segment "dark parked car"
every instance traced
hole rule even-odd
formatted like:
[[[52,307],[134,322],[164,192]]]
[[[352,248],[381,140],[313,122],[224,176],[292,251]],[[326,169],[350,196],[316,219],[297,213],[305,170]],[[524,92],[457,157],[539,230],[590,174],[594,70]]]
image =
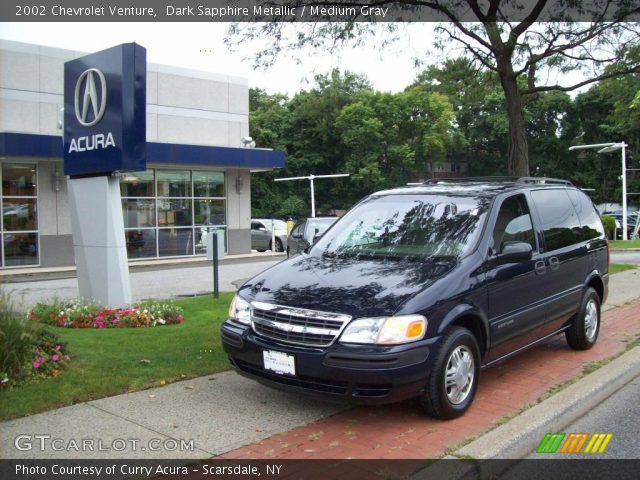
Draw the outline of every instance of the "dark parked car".
[[[298,221],[294,226],[289,234],[288,241],[287,252],[288,256],[297,254],[306,249],[332,225],[336,222],[337,217],[315,217]]]
[[[433,180],[421,186],[394,189],[373,194],[358,203],[306,252],[285,260],[243,284],[230,306],[229,318],[221,327],[223,346],[235,371],[270,386],[332,400],[369,404],[393,402],[417,396],[425,410],[434,417],[450,420],[470,408],[482,369],[562,332],[573,349],[589,349],[596,343],[600,325],[600,307],[607,297],[609,248],[599,216],[589,197],[562,179],[506,178]]]

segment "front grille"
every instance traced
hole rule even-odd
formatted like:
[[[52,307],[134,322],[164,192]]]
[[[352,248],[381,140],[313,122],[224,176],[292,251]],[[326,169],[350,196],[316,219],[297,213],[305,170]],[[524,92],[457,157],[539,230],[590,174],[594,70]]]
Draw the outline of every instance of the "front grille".
[[[331,345],[337,338],[347,323],[351,320],[351,316],[347,315],[275,305],[261,302],[251,302],[251,321],[254,332],[259,335],[287,344],[323,347]]]

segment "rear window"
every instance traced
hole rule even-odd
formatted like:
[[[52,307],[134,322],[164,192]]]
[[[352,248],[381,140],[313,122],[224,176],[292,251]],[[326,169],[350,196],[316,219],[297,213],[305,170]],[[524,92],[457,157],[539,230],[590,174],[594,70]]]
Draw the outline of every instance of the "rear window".
[[[578,190],[568,190],[568,194],[578,215],[581,223],[581,240],[588,240],[601,237],[605,234],[600,218],[594,205],[590,198],[585,194]]]
[[[581,241],[582,237],[581,226],[580,221],[566,190],[564,189],[547,189],[543,190],[535,190],[530,193],[537,208],[538,213],[542,223],[543,234],[547,251],[551,251],[572,245]]]

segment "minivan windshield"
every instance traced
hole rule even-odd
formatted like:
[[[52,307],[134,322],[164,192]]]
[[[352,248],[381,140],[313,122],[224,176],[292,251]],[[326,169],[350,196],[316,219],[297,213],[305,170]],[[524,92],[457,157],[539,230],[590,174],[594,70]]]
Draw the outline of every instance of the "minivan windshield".
[[[351,210],[330,230],[320,239],[310,251],[311,255],[352,258],[418,259],[441,258],[447,260],[456,260],[465,254],[474,244],[480,232],[489,203],[489,199],[465,196],[431,195],[402,195],[373,196],[359,204]]]

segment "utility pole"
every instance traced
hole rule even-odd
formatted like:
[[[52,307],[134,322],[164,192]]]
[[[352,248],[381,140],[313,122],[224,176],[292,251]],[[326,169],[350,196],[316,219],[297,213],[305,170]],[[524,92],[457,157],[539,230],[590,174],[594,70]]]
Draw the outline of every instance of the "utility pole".
[[[281,181],[304,180],[310,180],[311,204],[311,217],[314,218],[315,216],[315,201],[314,180],[320,178],[328,178],[347,177],[351,174],[342,174],[320,175],[314,175],[312,174],[308,176],[293,177],[281,178],[274,179],[275,182]]]

